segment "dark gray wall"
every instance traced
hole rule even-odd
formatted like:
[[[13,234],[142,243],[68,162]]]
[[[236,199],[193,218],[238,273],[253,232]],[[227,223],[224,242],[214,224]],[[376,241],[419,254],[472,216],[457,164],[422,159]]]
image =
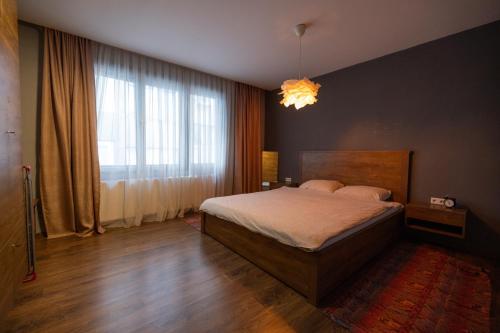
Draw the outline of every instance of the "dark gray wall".
[[[410,201],[428,202],[430,196],[449,195],[458,198],[459,202],[469,207],[472,212],[467,242],[447,241],[452,245],[490,256],[499,256],[500,212],[500,21],[321,76],[313,79],[321,84],[318,103],[297,111],[292,108],[286,109],[279,104],[278,90],[266,93],[266,149],[279,151],[279,178],[290,176],[298,180],[298,152],[302,150],[343,150],[354,149],[377,150],[409,149],[413,151]]]

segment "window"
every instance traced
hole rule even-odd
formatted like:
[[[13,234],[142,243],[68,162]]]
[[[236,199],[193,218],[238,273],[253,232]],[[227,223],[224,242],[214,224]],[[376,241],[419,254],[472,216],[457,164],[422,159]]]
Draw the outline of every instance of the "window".
[[[118,222],[128,226],[137,225],[143,220],[160,221],[174,217],[188,209],[198,208],[206,198],[225,194],[231,189],[230,164],[232,138],[230,134],[235,88],[234,82],[102,44],[94,43],[94,69],[96,93],[96,106],[101,182],[101,221]]]
[[[173,176],[190,176],[210,172],[215,169],[217,151],[224,149],[217,141],[222,130],[221,107],[218,101],[221,97],[212,91],[199,89],[191,94],[189,86],[171,84],[167,81],[155,81],[151,83],[147,80],[125,80],[99,74],[96,79],[98,122],[98,138],[99,156],[103,180],[123,177],[121,170],[135,171],[146,167],[156,175],[163,175],[158,168],[168,168],[176,171]]]

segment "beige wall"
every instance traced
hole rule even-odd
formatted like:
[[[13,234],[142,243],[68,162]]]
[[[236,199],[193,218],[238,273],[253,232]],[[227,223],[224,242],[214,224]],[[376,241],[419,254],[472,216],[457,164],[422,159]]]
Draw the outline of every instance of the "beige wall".
[[[41,31],[37,28],[24,23],[20,22],[19,27],[19,48],[20,70],[21,104],[21,120],[22,136],[21,140],[22,148],[22,161],[23,165],[27,164],[32,166],[32,176],[35,196],[38,196],[37,185],[37,150],[39,114],[39,98],[41,79],[41,36]],[[36,231],[40,230],[38,222]]]

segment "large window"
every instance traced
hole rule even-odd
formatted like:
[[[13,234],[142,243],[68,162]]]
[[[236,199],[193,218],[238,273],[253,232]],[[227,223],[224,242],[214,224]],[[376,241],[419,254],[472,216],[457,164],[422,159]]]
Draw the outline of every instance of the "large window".
[[[94,69],[96,92],[97,129],[101,179],[100,206],[101,221],[121,223],[128,226],[139,225],[143,220],[160,221],[177,216],[188,209],[198,208],[206,198],[227,194],[232,187],[232,152],[227,148],[232,147],[232,121],[235,87],[234,82],[102,44],[94,43]]]
[[[99,157],[103,178],[122,178],[122,170],[135,171],[142,167],[151,169],[166,168],[176,170],[170,176],[189,176],[201,172],[206,172],[215,167],[217,154],[221,149],[217,134],[223,132],[220,104],[217,100],[218,96],[215,92],[196,89],[192,94],[189,85],[182,86],[161,82],[164,84],[144,83],[148,80],[129,80],[111,77],[107,75],[97,75],[96,79],[98,119],[98,139]]]

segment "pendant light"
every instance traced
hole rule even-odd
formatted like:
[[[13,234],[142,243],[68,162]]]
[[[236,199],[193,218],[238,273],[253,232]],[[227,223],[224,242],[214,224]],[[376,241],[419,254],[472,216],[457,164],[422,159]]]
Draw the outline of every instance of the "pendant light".
[[[284,81],[281,86],[281,90],[280,94],[284,96],[280,103],[286,106],[294,105],[297,110],[305,106],[314,104],[317,100],[318,91],[321,85],[310,80],[306,77],[300,79],[301,75],[302,52],[301,39],[306,30],[306,24],[299,24],[294,27],[294,32],[299,39],[299,74],[298,79],[292,79]]]

